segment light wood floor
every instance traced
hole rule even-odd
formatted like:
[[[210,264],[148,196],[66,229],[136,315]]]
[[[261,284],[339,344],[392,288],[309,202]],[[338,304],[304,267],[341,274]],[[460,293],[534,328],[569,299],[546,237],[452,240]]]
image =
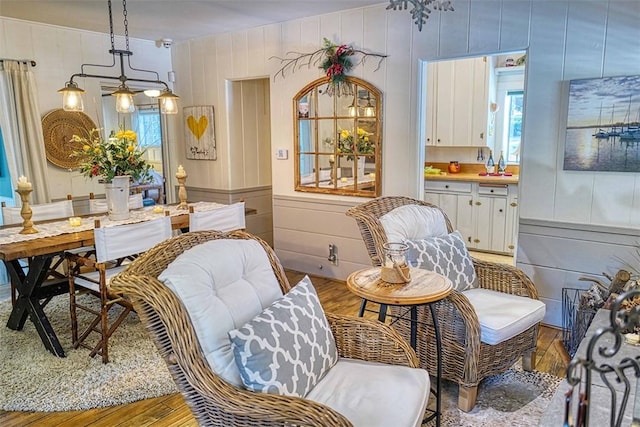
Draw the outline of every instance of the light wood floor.
[[[167,396],[140,401],[131,404],[85,411],[42,413],[18,412],[8,412],[0,411],[0,426],[6,427],[23,426],[88,426],[95,427],[140,426],[168,427],[173,426],[198,426],[179,393]],[[346,314],[357,315],[360,300],[347,290],[344,282],[321,278],[311,277],[321,301],[326,311]],[[564,377],[565,367],[562,356],[556,349],[553,341],[561,338],[561,330],[543,326],[539,332],[536,370]],[[288,272],[290,283],[296,283],[304,275],[294,272]],[[372,303],[366,308],[375,308]]]

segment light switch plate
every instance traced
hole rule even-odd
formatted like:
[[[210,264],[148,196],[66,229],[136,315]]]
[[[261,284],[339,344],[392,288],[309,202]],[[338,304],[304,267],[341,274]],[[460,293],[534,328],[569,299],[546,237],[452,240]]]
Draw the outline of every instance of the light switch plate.
[[[280,160],[284,160],[288,159],[288,149],[281,148],[276,150],[276,159]]]

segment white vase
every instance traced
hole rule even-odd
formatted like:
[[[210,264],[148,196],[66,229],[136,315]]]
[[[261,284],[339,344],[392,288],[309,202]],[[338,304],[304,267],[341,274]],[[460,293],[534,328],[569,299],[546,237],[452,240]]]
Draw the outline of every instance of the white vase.
[[[108,213],[110,220],[123,220],[129,218],[129,200],[130,178],[129,176],[115,176],[111,183],[105,183],[105,195],[107,203]]]
[[[365,167],[366,157],[360,156],[362,157],[358,157],[357,164],[357,175],[358,181],[360,181],[364,180],[365,171]]]

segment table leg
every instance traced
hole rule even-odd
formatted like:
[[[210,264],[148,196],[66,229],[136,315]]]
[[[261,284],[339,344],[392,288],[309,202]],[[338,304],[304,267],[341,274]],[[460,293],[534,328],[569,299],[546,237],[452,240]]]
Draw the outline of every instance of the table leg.
[[[436,342],[437,358],[437,374],[436,397],[436,427],[440,427],[441,415],[441,399],[442,395],[441,388],[442,366],[442,351],[440,331],[436,314],[434,304],[429,304],[430,309],[432,318]]]
[[[56,335],[41,306],[39,293],[46,278],[52,261],[52,255],[35,256],[30,263],[28,272],[26,276],[18,260],[4,262],[19,295],[7,322],[7,327],[13,330],[22,330],[28,316],[34,324],[43,343],[50,352],[59,357],[65,357],[64,351],[58,340]]]
[[[367,300],[363,298],[361,302],[361,304],[359,312],[359,317],[363,317],[366,308],[367,302]]]

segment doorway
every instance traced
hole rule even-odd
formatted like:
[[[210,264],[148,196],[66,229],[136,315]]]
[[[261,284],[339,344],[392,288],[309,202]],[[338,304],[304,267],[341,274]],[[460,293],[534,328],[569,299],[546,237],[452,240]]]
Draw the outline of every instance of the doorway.
[[[165,203],[165,160],[164,156],[165,148],[163,128],[163,118],[160,112],[160,105],[156,98],[150,97],[145,94],[142,88],[130,88],[136,93],[134,97],[135,109],[133,113],[120,113],[116,112],[115,98],[109,94],[114,91],[112,87],[102,87],[102,105],[104,138],[108,138],[112,132],[129,129],[136,132],[139,145],[144,152],[145,161],[152,166],[152,181],[146,184],[154,188],[145,191],[144,197],[151,200],[155,203],[161,204]]]

